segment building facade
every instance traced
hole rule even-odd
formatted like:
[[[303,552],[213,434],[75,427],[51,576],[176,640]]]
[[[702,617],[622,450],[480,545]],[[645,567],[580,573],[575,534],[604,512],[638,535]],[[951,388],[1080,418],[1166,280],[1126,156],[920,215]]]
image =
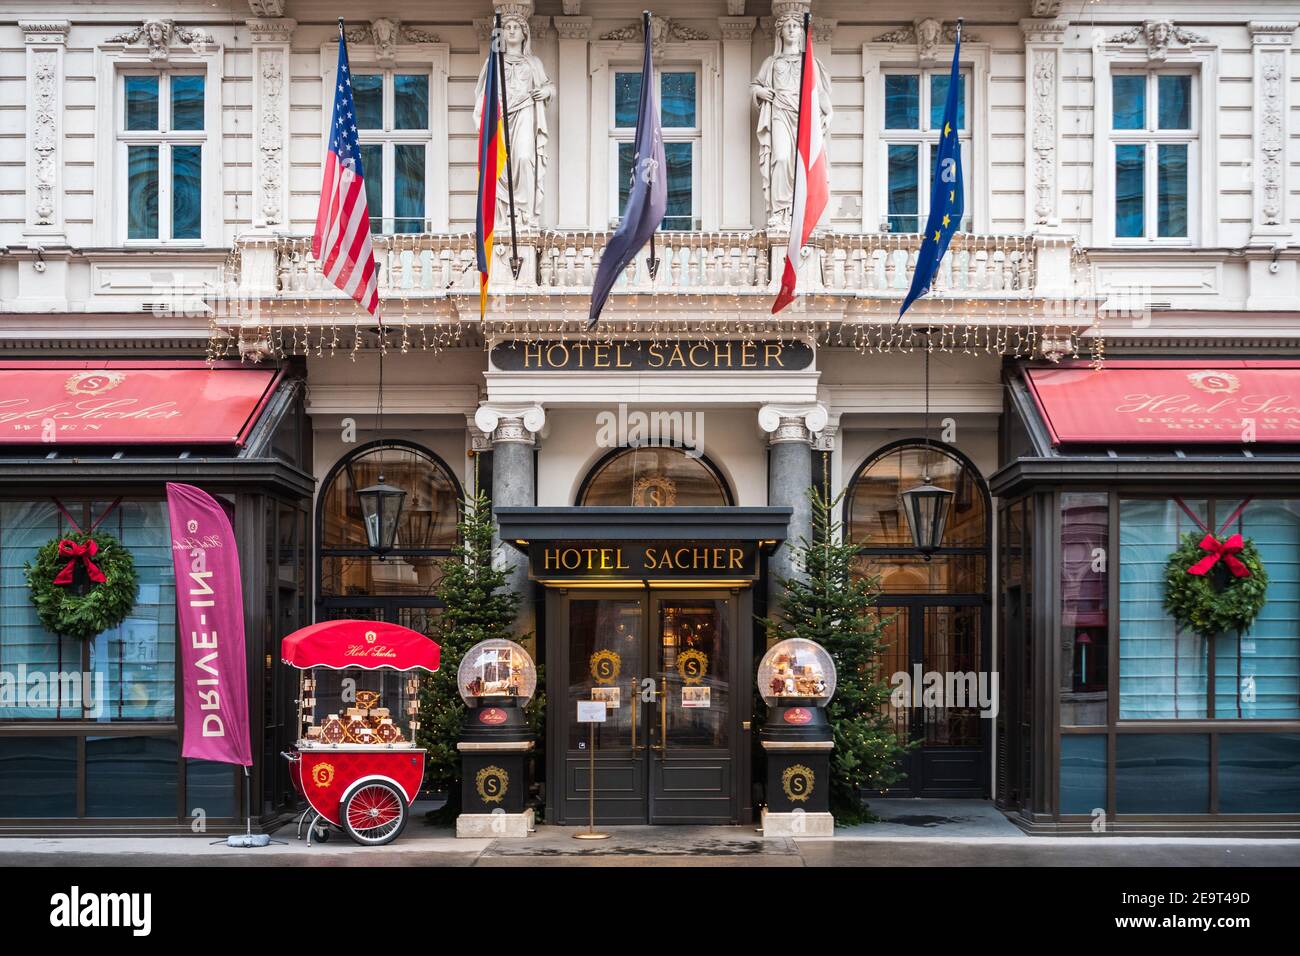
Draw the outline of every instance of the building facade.
[[[42,541],[113,506],[122,539],[145,554],[166,547],[162,484],[181,474],[227,497],[242,533],[255,737],[254,810],[270,821],[292,796],[279,752],[291,744],[293,702],[274,644],[298,624],[335,617],[376,617],[428,629],[463,494],[490,491],[528,645],[546,668],[546,753],[535,769],[549,821],[579,820],[590,784],[571,702],[591,696],[594,655],[615,652],[626,700],[600,732],[597,806],[606,822],[748,822],[762,801],[752,680],[765,638],[753,619],[775,609],[795,541],[810,533],[809,486],[844,495],[839,517],[880,586],[891,673],[999,676],[989,704],[910,698],[891,709],[899,731],[917,742],[896,795],[992,798],[1027,830],[1272,831],[1300,825],[1300,341],[1300,56],[1294,3],[977,1],[965,8],[840,0],[660,0],[651,25],[670,200],[656,244],[625,270],[595,331],[585,327],[594,272],[627,198],[642,44],[641,5],[612,0],[337,4],[258,0],[226,9],[183,0],[168,5],[0,4],[0,670],[101,672],[119,704],[109,716],[18,698],[0,702],[0,828],[188,830],[199,813],[222,825],[239,816],[238,778],[179,757],[174,598],[166,561],[153,562],[148,608],[84,646],[45,633],[30,602],[22,567]],[[342,14],[345,18],[382,303],[383,329],[330,286],[310,254]],[[1250,630],[1207,639],[1179,629],[1160,604],[1160,575],[1181,534],[1203,527],[1253,536],[1269,569],[1269,604]],[[792,24],[810,9],[830,168],[830,203],[799,264],[800,298],[771,315],[789,231]],[[480,319],[474,251],[478,90],[496,13],[502,15],[515,224],[499,224],[486,315]],[[967,213],[931,292],[896,323],[926,219],[958,14],[962,15],[959,124]],[[239,436],[196,441],[145,424],[197,363],[218,379],[252,368],[276,371]],[[368,552],[354,493],[380,475],[408,492],[397,550],[382,561]],[[946,536],[933,556],[914,549],[897,496],[925,475],[954,493]],[[1089,422],[1064,422],[1073,380],[1125,383]],[[686,649],[708,659],[707,697],[680,692]],[[664,706],[635,709],[632,690],[648,679]],[[60,799],[32,801],[35,780]]]

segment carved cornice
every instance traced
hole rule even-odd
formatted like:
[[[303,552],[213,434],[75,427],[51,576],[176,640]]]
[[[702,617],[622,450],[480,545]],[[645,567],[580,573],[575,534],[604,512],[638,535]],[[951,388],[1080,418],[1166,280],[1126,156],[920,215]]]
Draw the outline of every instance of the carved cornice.
[[[278,18],[283,16],[285,4],[285,0],[249,0],[250,10],[255,17],[264,18]]]
[[[1050,19],[1023,19],[1018,22],[1027,43],[1052,44],[1063,44],[1069,21],[1064,18],[1054,18]]]
[[[956,24],[945,24],[937,20],[928,18],[915,20],[912,25],[882,34],[876,37],[874,42],[901,45],[917,45],[920,60],[931,60],[936,58],[939,44],[952,44],[956,42],[957,30]],[[980,38],[968,30],[964,30],[962,38],[964,42],[978,42]]]
[[[1251,21],[1248,25],[1253,45],[1292,45],[1294,33],[1299,25],[1296,21],[1286,22]]]
[[[528,17],[530,39],[533,43],[540,39],[544,39],[550,36],[552,31],[551,26],[552,17],[541,15]]]
[[[187,45],[196,53],[201,53],[206,45],[215,43],[213,36],[202,29],[179,25],[170,19],[149,19],[133,30],[111,36],[105,42],[109,44],[121,44],[125,46],[144,44],[149,47],[149,59],[155,61],[169,60],[172,44],[177,42]]]
[[[251,43],[271,43],[286,44],[290,42],[297,25],[297,20],[285,18],[278,19],[250,19],[246,21]]]
[[[813,39],[816,44],[827,44],[831,42],[835,30],[838,25],[838,20],[829,18],[813,17],[811,23]]]
[[[67,37],[70,27],[69,21],[63,20],[58,21],[49,20],[45,21],[19,21],[19,26],[24,35],[25,43],[29,45],[66,45]]]
[[[757,24],[757,17],[731,16],[729,17],[721,17],[718,19],[722,41],[750,41]]]
[[[589,38],[591,33],[592,18],[581,16],[556,16],[553,20],[556,31],[561,40],[585,40]]]
[[[1055,17],[1060,13],[1061,0],[1031,0],[1031,12],[1034,17]]]
[[[651,16],[652,47],[659,46],[666,42],[706,40],[711,39],[707,34],[670,19]],[[643,40],[643,23],[638,20],[623,27],[607,32],[600,37],[604,40],[637,41]]]
[[[1179,27],[1170,20],[1166,19],[1157,20],[1153,19],[1113,35],[1107,40],[1107,44],[1128,46],[1146,45],[1148,58],[1156,62],[1167,58],[1169,47],[1175,43],[1186,46],[1210,44],[1209,39],[1205,35]]]
[[[385,61],[395,59],[398,45],[402,43],[421,44],[442,42],[437,35],[408,25],[395,18],[378,18],[364,25],[344,31],[348,43],[373,44],[376,58],[381,61]]]

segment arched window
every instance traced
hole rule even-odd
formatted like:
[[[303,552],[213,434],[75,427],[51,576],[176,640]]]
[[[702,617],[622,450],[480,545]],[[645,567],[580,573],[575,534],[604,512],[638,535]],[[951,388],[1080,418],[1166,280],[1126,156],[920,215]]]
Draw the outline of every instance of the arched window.
[[[441,564],[455,545],[461,488],[449,469],[434,453],[410,443],[389,441],[364,446],[334,466],[324,484],[319,503],[320,598],[329,605],[332,599],[354,599],[384,596],[430,599],[441,577]],[[387,483],[406,491],[394,549],[381,559],[369,551],[356,491],[377,482],[381,473]]]
[[[956,451],[934,443],[927,449],[923,442],[910,440],[889,446],[863,464],[850,485],[845,504],[845,534],[861,548],[864,573],[879,574],[884,593],[984,593],[987,572],[988,506],[984,483],[972,465]],[[926,471],[933,483],[954,493],[941,548],[928,560],[912,543],[910,532],[902,511],[901,492],[920,483]]]
[[[642,446],[615,450],[598,462],[584,481],[575,502],[580,506],[728,506],[734,503],[726,483],[714,466],[701,455],[694,455],[679,447]]]

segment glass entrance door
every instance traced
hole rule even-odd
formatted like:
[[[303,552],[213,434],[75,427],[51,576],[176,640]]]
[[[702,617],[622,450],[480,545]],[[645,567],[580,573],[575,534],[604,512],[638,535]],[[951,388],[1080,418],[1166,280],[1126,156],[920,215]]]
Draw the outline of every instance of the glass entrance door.
[[[597,821],[606,824],[663,823],[726,823],[738,820],[738,711],[732,687],[739,669],[736,600],[730,593],[636,592],[574,592],[565,600],[567,694],[562,712],[553,714],[563,749],[563,823],[580,824],[587,819],[593,743],[595,750],[595,805]],[[576,723],[578,701],[604,700],[607,720],[593,725]]]

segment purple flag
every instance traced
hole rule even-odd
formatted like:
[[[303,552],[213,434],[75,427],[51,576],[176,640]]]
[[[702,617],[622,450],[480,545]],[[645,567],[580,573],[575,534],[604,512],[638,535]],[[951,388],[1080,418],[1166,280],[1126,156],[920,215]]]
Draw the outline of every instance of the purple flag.
[[[588,329],[596,324],[613,285],[618,276],[659,227],[667,210],[667,171],[651,56],[651,24],[649,12],[643,14],[644,56],[629,196],[625,213],[615,233],[607,244],[594,281]]]
[[[182,666],[184,728],[183,757],[251,766],[242,587],[237,550],[231,525],[221,505],[203,490],[186,484],[166,483],[171,531]]]

